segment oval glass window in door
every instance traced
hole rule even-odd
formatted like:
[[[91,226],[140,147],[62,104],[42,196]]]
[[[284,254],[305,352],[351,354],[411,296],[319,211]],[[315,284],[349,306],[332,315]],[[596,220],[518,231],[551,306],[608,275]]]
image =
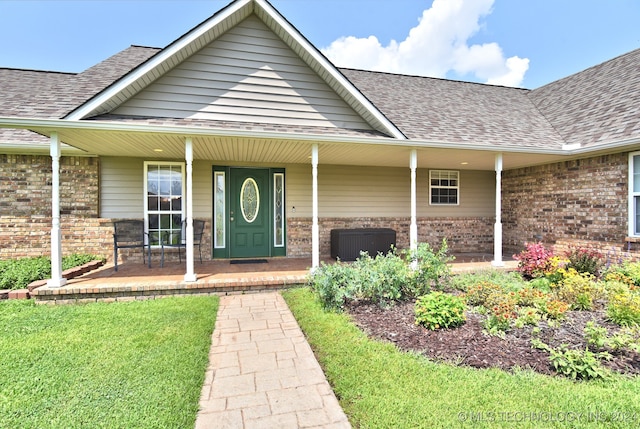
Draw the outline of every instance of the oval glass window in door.
[[[248,223],[252,223],[256,218],[259,212],[260,200],[258,185],[253,178],[247,178],[243,183],[241,189],[240,200],[241,212],[245,221]]]

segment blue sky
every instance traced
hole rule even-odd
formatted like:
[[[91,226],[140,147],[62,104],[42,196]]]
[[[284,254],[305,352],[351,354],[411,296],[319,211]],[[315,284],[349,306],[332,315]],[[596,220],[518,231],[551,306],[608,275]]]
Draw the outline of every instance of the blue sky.
[[[395,0],[271,0],[272,4],[317,47],[339,66],[343,66],[535,88],[640,47],[640,1],[634,0]],[[0,67],[79,72],[132,44],[163,47],[183,34],[229,3],[225,0],[138,0],[13,1],[0,0]]]

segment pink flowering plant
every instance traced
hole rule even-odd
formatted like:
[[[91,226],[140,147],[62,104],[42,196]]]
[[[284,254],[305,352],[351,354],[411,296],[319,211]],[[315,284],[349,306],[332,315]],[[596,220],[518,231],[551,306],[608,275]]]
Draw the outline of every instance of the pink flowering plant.
[[[543,277],[553,272],[557,268],[557,264],[554,265],[553,252],[545,247],[542,243],[538,242],[539,243],[526,243],[523,251],[516,255],[513,255],[514,259],[519,260],[518,271],[527,279],[531,279]]]

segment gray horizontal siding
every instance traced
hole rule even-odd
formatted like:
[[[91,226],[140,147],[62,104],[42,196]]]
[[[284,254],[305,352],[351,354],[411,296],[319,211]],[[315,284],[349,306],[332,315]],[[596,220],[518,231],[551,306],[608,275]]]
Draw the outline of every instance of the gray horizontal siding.
[[[250,17],[186,60],[115,110],[115,114],[151,117],[192,118],[200,119],[330,127],[340,127],[356,129],[371,129],[371,127],[292,51],[256,17]]]

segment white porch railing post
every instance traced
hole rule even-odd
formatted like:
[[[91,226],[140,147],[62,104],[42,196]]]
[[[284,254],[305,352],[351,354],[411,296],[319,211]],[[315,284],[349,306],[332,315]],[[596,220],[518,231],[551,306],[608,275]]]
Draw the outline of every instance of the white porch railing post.
[[[494,237],[494,258],[492,262],[492,266],[504,266],[502,251],[502,233],[501,210],[501,202],[502,198],[501,185],[501,175],[503,167],[503,157],[502,153],[498,153],[495,157],[496,188],[496,199],[495,206],[496,212],[495,216]]]
[[[413,251],[417,250],[418,240],[417,217],[417,187],[416,180],[417,158],[417,149],[412,149],[410,155],[411,186],[411,209],[410,232],[410,249]]]
[[[186,227],[185,231],[186,235],[186,272],[184,278],[185,282],[195,282],[197,279],[194,269],[194,263],[193,210],[193,186],[192,171],[193,155],[192,138],[186,138],[185,143],[186,177]]]
[[[318,218],[318,145],[314,144],[312,147],[312,271],[319,267],[320,255],[319,231]]]
[[[60,165],[61,149],[59,137],[57,132],[52,132],[50,139],[50,153],[52,160],[52,217],[51,240],[51,278],[47,284],[52,287],[60,287],[66,285],[66,280],[62,276],[62,252],[61,241],[60,218]]]
[[[418,246],[417,212],[417,187],[416,180],[417,158],[417,149],[412,149],[410,153],[410,185],[411,189],[410,228],[410,249],[412,253],[416,251]],[[411,264],[412,269],[417,269],[417,260],[413,260]]]

